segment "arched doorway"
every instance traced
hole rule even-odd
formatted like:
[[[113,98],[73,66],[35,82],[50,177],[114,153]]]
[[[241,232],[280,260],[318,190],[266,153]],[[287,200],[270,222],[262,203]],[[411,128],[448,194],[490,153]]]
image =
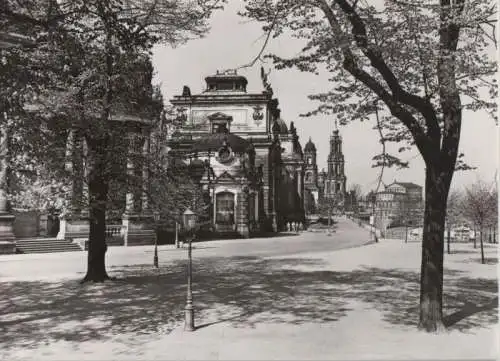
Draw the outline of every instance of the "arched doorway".
[[[231,192],[225,191],[216,194],[216,227],[218,231],[233,231],[235,228],[235,194]]]

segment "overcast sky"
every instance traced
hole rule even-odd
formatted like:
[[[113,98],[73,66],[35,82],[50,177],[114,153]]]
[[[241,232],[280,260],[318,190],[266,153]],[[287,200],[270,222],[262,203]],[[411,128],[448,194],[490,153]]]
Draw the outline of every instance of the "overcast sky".
[[[231,69],[249,63],[258,53],[264,40],[262,30],[258,24],[239,17],[236,13],[243,1],[230,0],[224,11],[217,12],[211,20],[211,31],[205,38],[193,40],[174,49],[166,46],[155,47],[153,60],[156,71],[155,82],[161,84],[164,97],[168,99],[181,94],[183,85],[188,85],[194,95],[204,90],[204,77],[213,74],[218,70]],[[269,77],[276,96],[279,100],[282,118],[289,123],[294,120],[302,146],[311,137],[318,150],[318,164],[320,169],[325,167],[329,150],[329,138],[334,126],[334,118],[325,116],[303,118],[298,115],[314,108],[314,103],[307,99],[307,95],[327,90],[329,86],[327,80],[328,74],[313,75],[295,70],[273,70]],[[493,182],[498,162],[498,130],[493,120],[483,113],[465,113],[461,136],[461,152],[465,153],[466,161],[477,168],[475,171],[455,172],[452,187],[460,187],[470,184],[480,178],[488,182]],[[372,157],[381,150],[377,131],[372,129],[375,124],[374,118],[370,123],[353,122],[346,126],[340,127],[340,132],[343,138],[343,148],[346,164],[347,188],[354,183],[360,184],[365,192],[375,188],[380,168],[372,168]],[[424,164],[416,149],[411,152],[404,153],[403,159],[410,160],[410,168],[402,170],[388,169],[384,171],[383,181],[387,184],[395,180],[402,181],[410,181],[424,186]],[[300,50],[299,43],[294,39],[277,38],[269,42],[269,50],[283,55],[294,54]],[[238,72],[248,78],[248,92],[259,92],[263,90],[260,78],[260,62],[252,68],[243,69]],[[268,69],[273,66],[269,63],[263,66]]]

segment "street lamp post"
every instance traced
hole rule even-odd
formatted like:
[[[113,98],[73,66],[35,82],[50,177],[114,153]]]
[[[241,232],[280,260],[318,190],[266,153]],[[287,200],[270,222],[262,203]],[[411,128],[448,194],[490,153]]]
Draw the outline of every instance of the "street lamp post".
[[[153,266],[158,269],[158,232],[155,232],[155,240],[154,247],[155,245],[153,260]],[[160,221],[160,214],[158,213],[154,213],[153,216],[156,226],[158,226],[158,222]]]
[[[179,241],[178,234],[179,228],[179,224],[176,220],[175,225],[175,248],[179,248]]]
[[[155,268],[159,268],[158,257],[158,250],[157,237],[155,237],[154,250],[154,266]]]
[[[185,308],[185,331],[195,331],[194,318],[194,312],[192,290],[192,241],[195,235],[197,226],[197,214],[189,209],[186,209],[182,219],[185,231],[188,241],[188,253],[187,276],[187,296]],[[205,170],[205,163],[197,158],[197,154],[195,152],[195,159],[190,159],[190,164],[189,166],[190,174],[196,186],[199,186]],[[193,207],[197,210],[197,203],[196,188],[194,191]]]
[[[185,331],[195,331],[194,320],[194,313],[192,291],[192,238],[194,237],[194,233],[196,224],[196,214],[189,209],[187,209],[183,215],[183,221],[188,240],[188,253],[187,276],[187,296],[185,308]]]

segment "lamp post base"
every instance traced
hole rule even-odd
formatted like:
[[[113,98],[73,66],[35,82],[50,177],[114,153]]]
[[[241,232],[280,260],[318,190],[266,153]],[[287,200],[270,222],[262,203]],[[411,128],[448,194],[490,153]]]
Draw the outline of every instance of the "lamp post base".
[[[155,268],[159,268],[159,264],[157,251],[155,249],[154,261],[153,259],[154,266]]]
[[[184,330],[187,331],[191,332],[195,330],[194,321],[194,310],[192,304],[189,304],[185,306],[185,325]]]

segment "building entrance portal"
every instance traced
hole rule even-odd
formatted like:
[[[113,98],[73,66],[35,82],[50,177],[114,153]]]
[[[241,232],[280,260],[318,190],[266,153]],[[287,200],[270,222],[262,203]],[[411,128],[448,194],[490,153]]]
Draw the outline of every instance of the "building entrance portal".
[[[230,192],[221,192],[216,195],[216,227],[218,231],[235,231],[235,195]]]

